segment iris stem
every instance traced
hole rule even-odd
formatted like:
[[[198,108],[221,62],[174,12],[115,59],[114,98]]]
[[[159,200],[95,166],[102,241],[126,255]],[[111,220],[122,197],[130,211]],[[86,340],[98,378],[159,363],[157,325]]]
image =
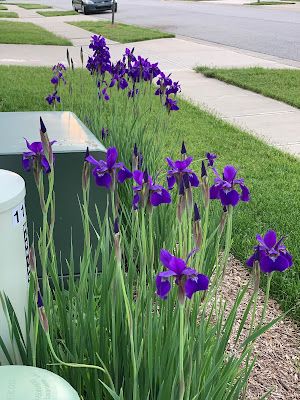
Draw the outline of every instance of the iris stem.
[[[207,237],[209,221],[209,207],[210,203],[209,202],[206,208],[205,206],[205,214],[203,228],[202,240],[201,249],[202,249],[201,251],[200,266],[202,267],[204,263],[206,246]]]
[[[232,232],[233,212],[233,208],[232,206],[228,206],[228,214],[227,225],[225,242],[225,246],[223,258],[222,263],[222,278],[224,277],[226,268],[231,248],[232,240]]]
[[[260,328],[263,324],[265,319],[267,308],[269,297],[270,291],[270,287],[273,274],[273,272],[271,272],[268,276],[267,281],[267,285],[266,289],[264,305],[262,313],[261,320],[259,326]]]
[[[179,303],[179,328],[180,332],[179,337],[179,400],[183,400],[184,398],[185,389],[184,370],[184,347],[185,343],[184,326],[184,303]]]

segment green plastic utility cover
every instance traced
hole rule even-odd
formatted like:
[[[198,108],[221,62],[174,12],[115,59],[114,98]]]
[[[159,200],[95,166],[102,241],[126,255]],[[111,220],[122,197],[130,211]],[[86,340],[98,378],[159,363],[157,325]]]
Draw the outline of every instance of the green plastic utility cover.
[[[49,371],[33,367],[23,366],[0,366],[0,396],[1,400],[80,400],[78,395],[71,385],[59,376]]]

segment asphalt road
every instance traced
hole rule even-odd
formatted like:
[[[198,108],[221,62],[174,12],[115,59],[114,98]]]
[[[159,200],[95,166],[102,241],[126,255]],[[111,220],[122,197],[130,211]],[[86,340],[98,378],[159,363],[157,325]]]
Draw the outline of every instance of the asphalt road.
[[[274,9],[266,7],[254,7],[248,6],[184,1],[164,0],[118,0],[119,6],[117,17],[117,21],[158,28],[162,30],[190,37],[261,53],[296,61],[300,61],[300,12],[288,10],[288,6],[284,6],[280,9]],[[42,0],[43,3],[47,3],[57,7],[69,9],[71,4],[71,0]],[[110,18],[110,13],[102,13],[99,17]]]

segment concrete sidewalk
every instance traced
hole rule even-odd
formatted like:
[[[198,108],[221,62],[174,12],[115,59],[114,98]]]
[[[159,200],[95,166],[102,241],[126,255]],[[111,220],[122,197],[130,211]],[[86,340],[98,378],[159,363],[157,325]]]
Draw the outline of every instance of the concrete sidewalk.
[[[283,60],[265,59],[262,55],[246,53],[239,50],[204,42],[199,43],[181,38],[173,39],[160,39],[134,43],[124,44],[108,41],[113,61],[119,59],[123,54],[125,47],[135,47],[135,54],[147,57],[153,62],[158,61],[161,69],[168,73],[172,73],[174,80],[179,80],[182,87],[182,95],[197,104],[229,122],[237,125],[281,149],[300,156],[300,110],[280,102],[224,83],[214,79],[210,79],[194,72],[193,68],[197,65],[203,65],[221,67],[241,67],[258,66],[268,68],[290,68]],[[56,46],[12,45],[0,44],[0,64],[5,64],[41,66],[51,66],[58,62],[66,62],[66,46]],[[36,23],[45,28],[72,40],[75,46],[68,48],[76,66],[81,66],[79,54],[80,47],[82,44],[86,59],[90,52],[88,44],[91,33],[65,23],[71,17],[36,18],[31,16],[22,20]],[[82,16],[75,16],[76,20]]]

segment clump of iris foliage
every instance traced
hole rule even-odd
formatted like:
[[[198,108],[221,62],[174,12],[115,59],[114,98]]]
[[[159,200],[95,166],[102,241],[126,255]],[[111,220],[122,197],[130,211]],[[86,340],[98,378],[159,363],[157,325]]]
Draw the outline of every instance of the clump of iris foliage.
[[[185,143],[179,146],[177,159],[162,160],[159,142],[144,134],[147,129],[167,131],[172,112],[180,112],[175,98],[181,87],[147,59],[135,56],[133,50],[126,49],[122,60],[112,64],[104,38],[93,36],[90,48],[94,51],[87,64],[94,90],[93,104],[96,111],[82,110],[92,128],[101,129],[102,138],[108,148],[105,160],[97,160],[87,151],[83,161],[81,202],[78,210],[81,214],[84,232],[82,257],[78,260],[71,256],[67,263],[69,274],[64,280],[59,277],[60,266],[53,238],[55,219],[55,141],[49,142],[46,126],[40,121],[40,141],[28,143],[22,159],[24,169],[33,173],[40,199],[43,222],[30,253],[31,274],[26,333],[22,335],[8,298],[2,296],[2,305],[6,307],[12,335],[24,364],[50,368],[70,382],[84,400],[112,399],[154,400],[177,399],[239,399],[247,390],[247,383],[255,362],[252,353],[254,341],[278,320],[264,323],[272,275],[292,267],[292,258],[285,248],[282,238],[278,240],[274,231],[268,231],[264,237],[257,236],[258,243],[246,264],[254,270],[252,280],[240,290],[231,309],[223,302],[220,291],[231,248],[233,212],[241,201],[250,202],[250,192],[232,164],[220,171],[216,154],[205,153],[200,161],[189,157]],[[71,94],[74,102],[80,103],[80,96],[72,82],[74,65],[68,54],[69,69],[60,63],[53,67],[52,90],[45,100],[55,109],[62,107],[65,90]],[[98,214],[98,225],[92,224],[88,212],[98,206],[89,202],[90,184],[107,191],[107,209],[105,215]],[[264,309],[260,320],[255,319],[260,270],[268,276]],[[252,296],[239,322],[235,318],[247,290],[252,290]],[[14,364],[14,356],[7,352],[4,343],[0,342],[9,363]],[[41,282],[36,278],[37,261],[43,272]],[[236,351],[228,350],[229,340],[234,340]],[[75,278],[74,270],[79,263],[81,274]],[[92,235],[97,237],[97,247],[92,246]],[[247,324],[246,336],[240,337]]]

